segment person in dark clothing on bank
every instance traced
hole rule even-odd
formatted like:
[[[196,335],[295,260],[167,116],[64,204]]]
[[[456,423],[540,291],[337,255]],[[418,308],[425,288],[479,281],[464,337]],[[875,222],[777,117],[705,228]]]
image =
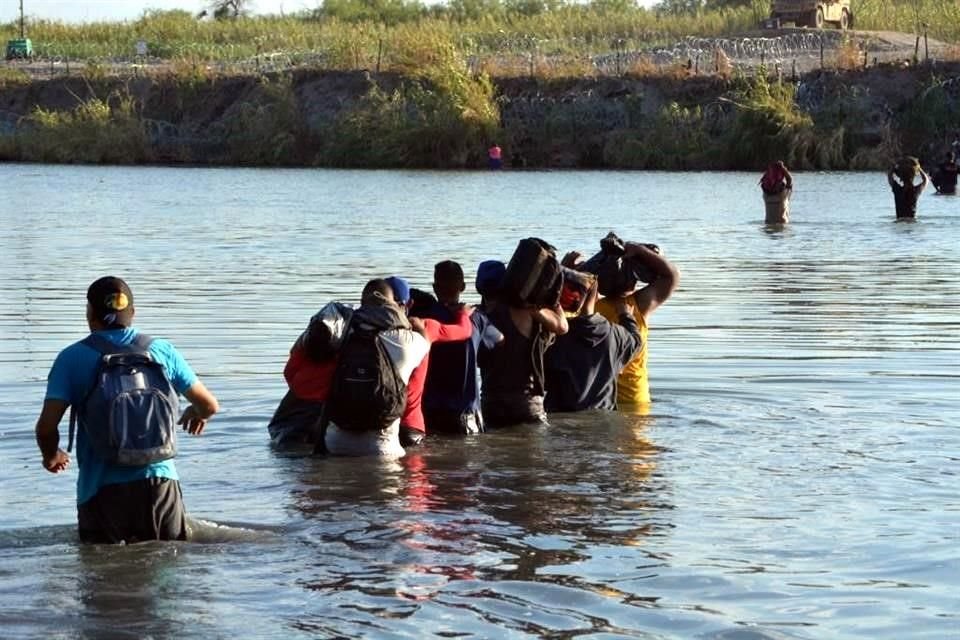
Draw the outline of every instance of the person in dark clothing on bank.
[[[639,326],[621,298],[616,306],[620,324],[612,324],[595,310],[598,297],[597,280],[588,274],[577,274],[569,277],[581,277],[589,280],[584,283],[588,291],[578,316],[568,320],[569,332],[558,337],[545,356],[546,390],[545,407],[548,412],[572,412],[588,410],[616,410],[617,384],[618,373],[640,352],[642,341]]]

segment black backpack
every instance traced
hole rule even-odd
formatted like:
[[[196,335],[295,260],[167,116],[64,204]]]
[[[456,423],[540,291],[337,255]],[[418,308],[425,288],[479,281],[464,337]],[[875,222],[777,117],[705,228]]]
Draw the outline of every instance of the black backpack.
[[[614,297],[622,295],[635,289],[639,282],[650,283],[656,278],[646,266],[633,259],[625,256],[625,243],[612,231],[600,241],[601,251],[577,267],[576,269],[597,275],[600,295],[607,297]],[[646,247],[659,254],[660,250],[656,245],[646,243]]]
[[[143,334],[138,334],[132,343],[125,346],[117,345],[99,335],[92,334],[81,342],[101,353],[91,388],[81,403],[71,409],[68,451],[72,448],[76,423],[84,430],[94,451],[107,463],[125,466],[142,466],[172,458],[176,455],[176,434],[179,411],[179,396],[166,376],[161,364],[154,360],[148,350],[153,339]]]
[[[324,422],[332,422],[342,429],[354,431],[382,430],[401,417],[406,406],[407,385],[402,380],[380,338],[381,330],[364,326],[353,326],[339,352],[339,358],[330,392],[325,405]]]
[[[563,283],[563,277],[555,248],[539,238],[527,238],[520,241],[507,267],[502,284],[502,290],[508,305],[521,307],[530,306],[540,308],[551,308],[557,305]]]

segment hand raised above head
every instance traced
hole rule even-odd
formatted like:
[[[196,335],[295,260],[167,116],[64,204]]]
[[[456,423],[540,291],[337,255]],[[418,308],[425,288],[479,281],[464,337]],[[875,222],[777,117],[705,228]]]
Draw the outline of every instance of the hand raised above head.
[[[584,258],[583,254],[577,251],[571,251],[566,253],[561,261],[561,266],[569,268],[575,268],[578,264],[582,263]]]

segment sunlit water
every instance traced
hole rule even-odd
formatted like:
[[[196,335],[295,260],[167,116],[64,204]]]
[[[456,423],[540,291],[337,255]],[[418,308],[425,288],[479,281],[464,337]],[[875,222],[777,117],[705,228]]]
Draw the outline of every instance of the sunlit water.
[[[3,638],[338,637],[937,638],[960,636],[960,393],[960,198],[923,197],[916,223],[894,223],[892,196],[880,174],[798,174],[790,227],[766,229],[756,175],[637,173],[451,173],[82,168],[0,165],[0,634]],[[453,257],[471,271],[482,258],[508,258],[518,238],[533,235],[588,254],[611,228],[627,238],[658,243],[683,272],[681,288],[653,317],[649,348],[654,407],[650,416],[588,415],[555,417],[552,427],[508,430],[464,440],[439,441],[392,464],[370,459],[319,459],[270,451],[265,426],[285,388],[281,373],[288,347],[314,311],[332,297],[353,301],[368,277],[397,273],[428,289],[433,263]],[[43,471],[32,433],[48,369],[58,349],[85,335],[84,292],[91,280],[108,273],[124,276],[134,288],[140,328],[175,342],[224,407],[201,439],[181,439],[179,466],[186,503],[208,543],[80,547],[75,538],[75,468],[57,477]]]

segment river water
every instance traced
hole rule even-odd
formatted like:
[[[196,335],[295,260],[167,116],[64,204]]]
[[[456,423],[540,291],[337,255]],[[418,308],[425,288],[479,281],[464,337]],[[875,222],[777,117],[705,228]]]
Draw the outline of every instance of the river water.
[[[916,222],[894,223],[892,197],[881,174],[798,174],[790,227],[766,229],[756,175],[593,172],[373,172],[0,166],[0,550],[0,635],[4,638],[328,637],[611,638],[943,638],[960,636],[960,410],[958,388],[960,353],[960,200],[924,194]],[[453,257],[471,271],[482,258],[508,258],[519,238],[536,234],[561,248],[590,252],[611,228],[626,238],[658,243],[683,272],[680,289],[652,318],[649,350],[654,404],[649,416],[597,415],[555,416],[550,428],[522,428],[432,444],[398,461],[314,458],[270,450],[265,426],[285,387],[281,373],[287,350],[311,314],[332,297],[354,302],[367,278],[397,273],[428,289],[434,262]],[[155,543],[125,547],[79,546],[75,536],[75,468],[57,477],[42,470],[32,431],[56,351],[85,335],[84,296],[87,284],[105,273],[125,276],[135,292],[140,329],[173,340],[221,402],[222,410],[201,438],[182,438],[178,463],[187,509],[203,521],[203,543]]]

